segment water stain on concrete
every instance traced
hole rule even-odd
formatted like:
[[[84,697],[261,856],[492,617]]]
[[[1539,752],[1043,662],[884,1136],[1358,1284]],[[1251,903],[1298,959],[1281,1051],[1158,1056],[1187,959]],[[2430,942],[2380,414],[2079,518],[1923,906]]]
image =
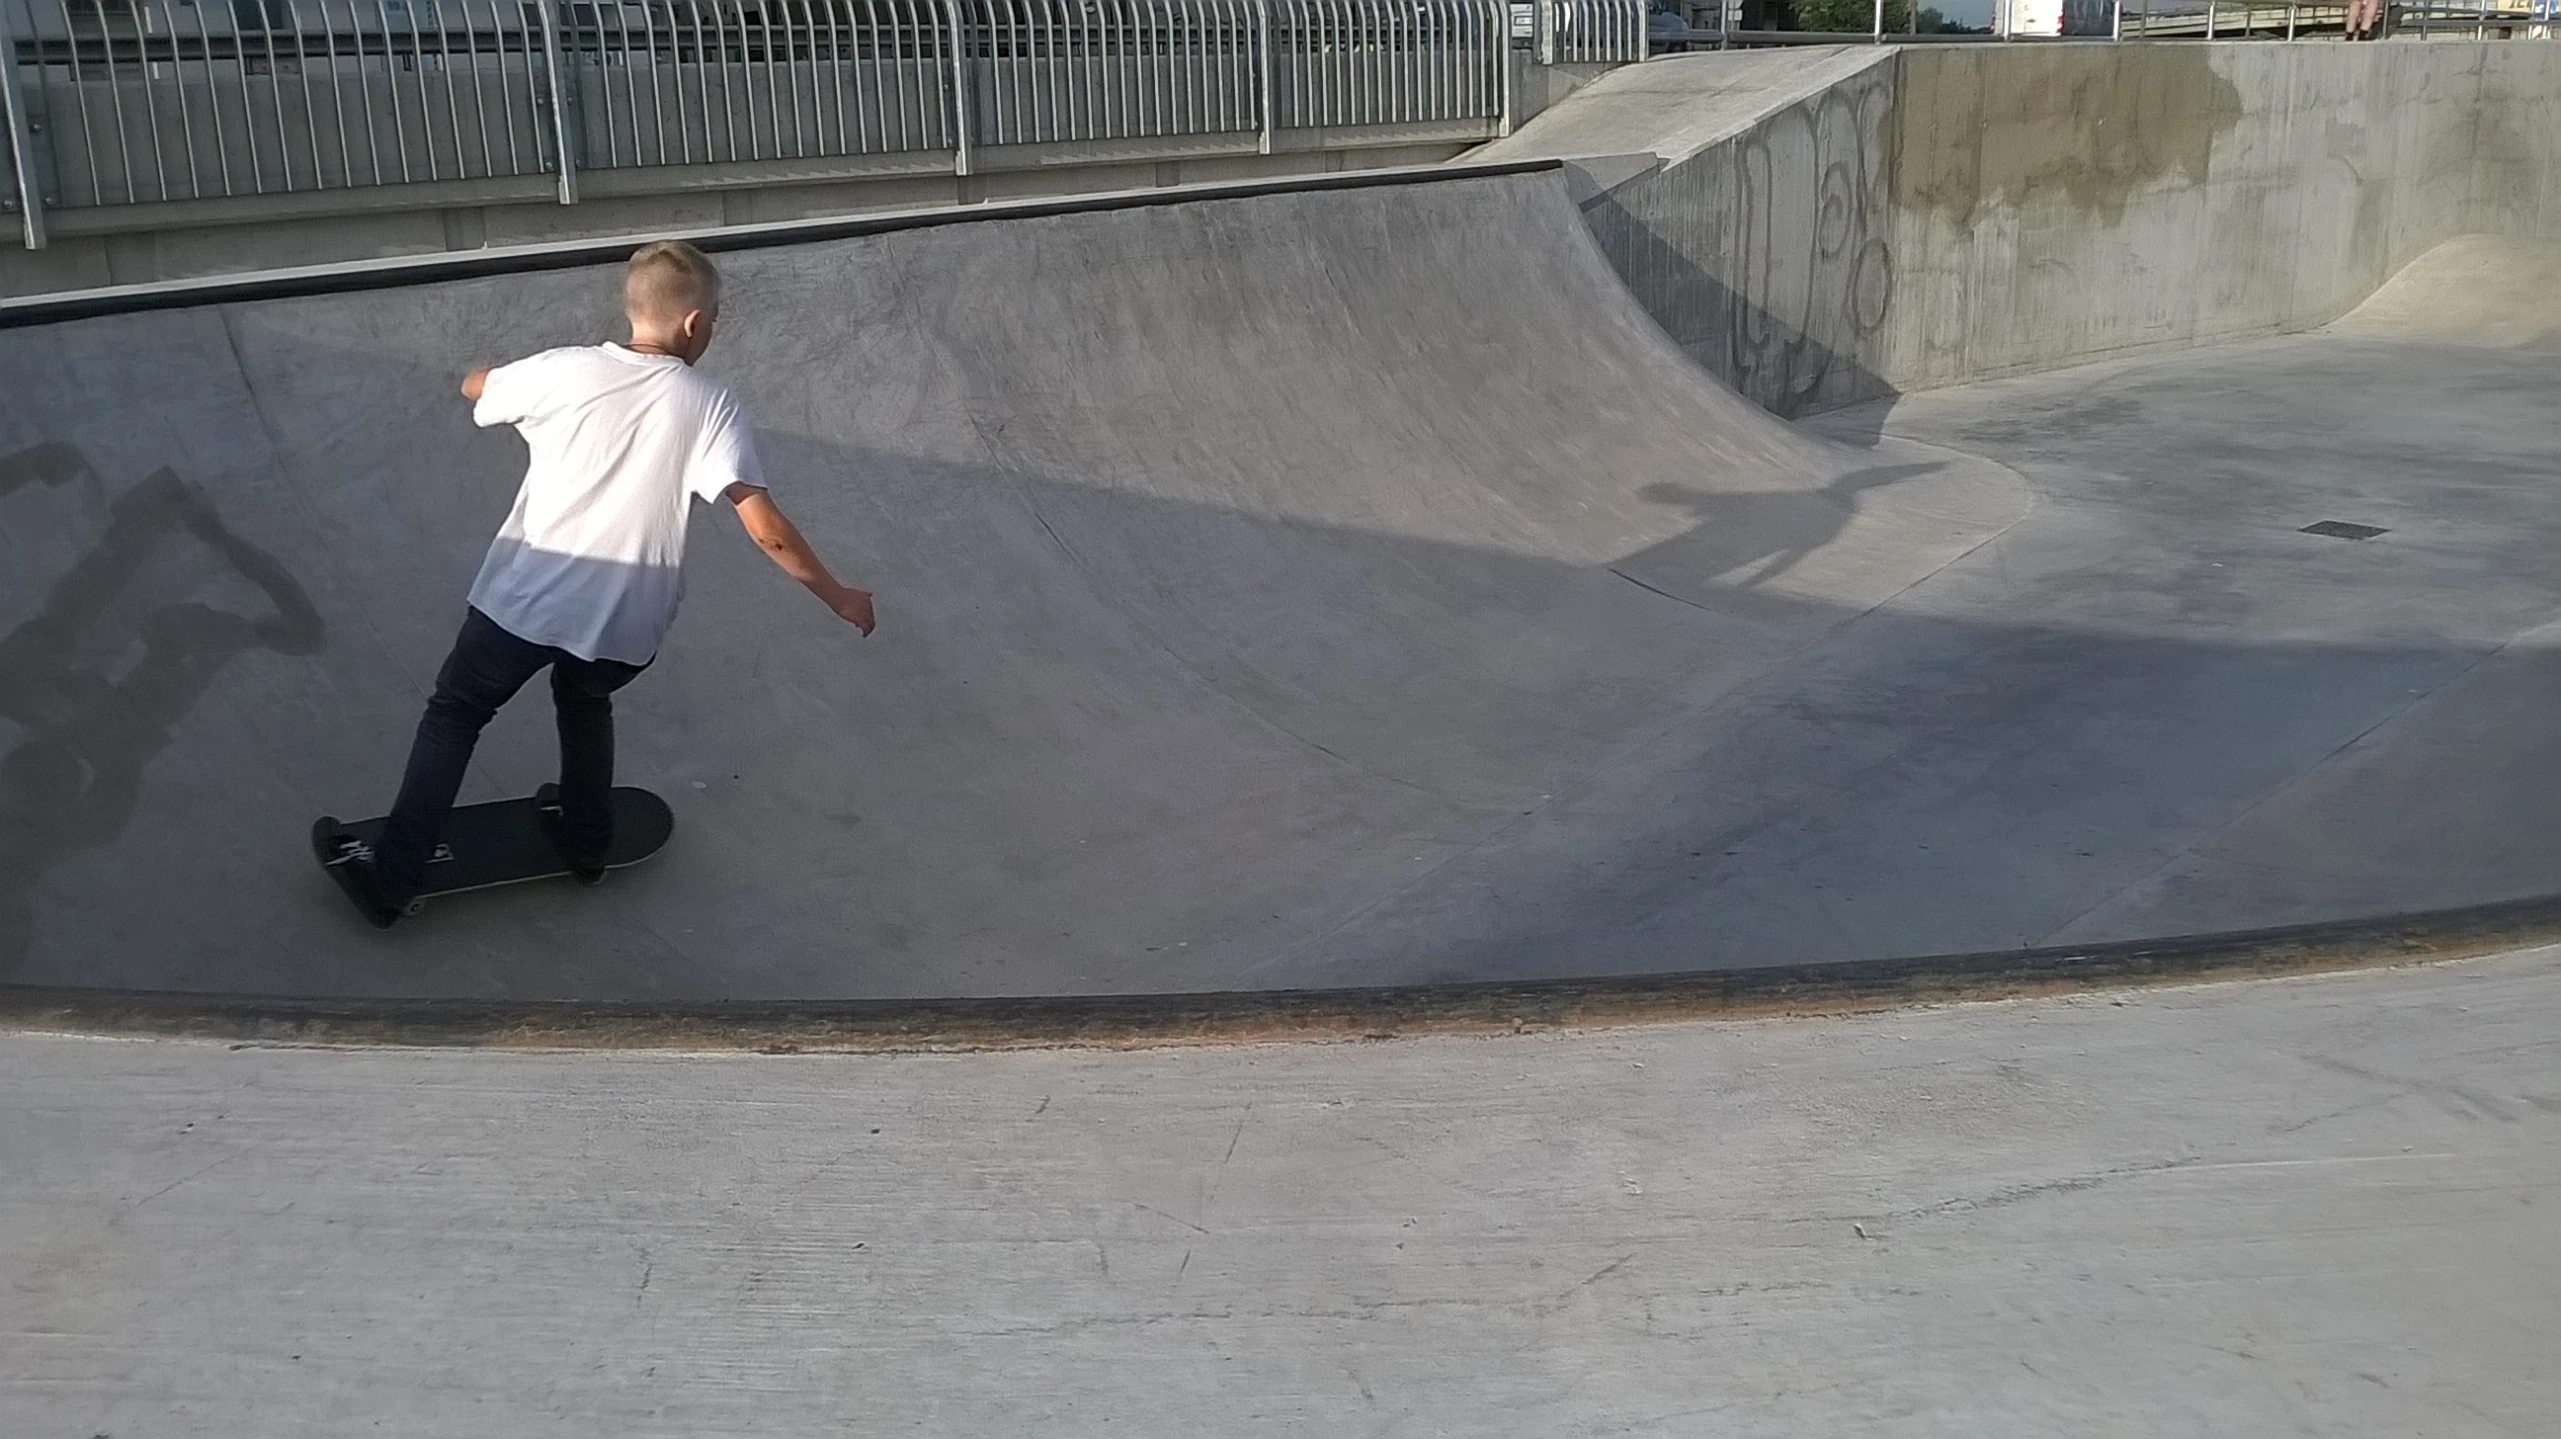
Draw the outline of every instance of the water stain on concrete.
[[[1963,227],[1985,209],[2017,209],[2030,199],[2060,201],[2081,217],[2114,228],[2137,195],[2162,184],[2201,185],[2209,178],[2217,140],[2238,125],[2244,107],[2241,93],[2203,47],[2062,46],[2032,54],[2019,49],[1927,51],[1904,54],[1903,104],[1897,108],[1896,196],[1899,204],[1936,211]]]

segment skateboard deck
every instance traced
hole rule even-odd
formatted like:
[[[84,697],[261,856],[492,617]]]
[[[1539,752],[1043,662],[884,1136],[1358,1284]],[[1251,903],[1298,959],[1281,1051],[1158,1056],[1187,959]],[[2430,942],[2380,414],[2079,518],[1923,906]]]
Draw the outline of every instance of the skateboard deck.
[[[418,897],[423,899],[572,874],[573,870],[550,837],[539,815],[541,807],[552,802],[554,787],[546,784],[535,796],[457,807],[448,814]],[[672,835],[673,813],[660,797],[644,789],[619,785],[611,791],[615,829],[604,867],[611,869],[633,865],[656,854]],[[362,912],[370,913],[369,903],[339,860],[352,840],[367,855],[382,833],[385,816],[347,823],[325,815],[312,828],[314,856]]]

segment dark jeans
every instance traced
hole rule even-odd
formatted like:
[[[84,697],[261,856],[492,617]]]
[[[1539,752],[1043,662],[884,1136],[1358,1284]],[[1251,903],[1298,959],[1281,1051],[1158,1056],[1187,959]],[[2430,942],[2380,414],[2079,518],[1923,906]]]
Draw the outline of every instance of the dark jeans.
[[[526,642],[472,607],[437,678],[435,691],[418,726],[403,782],[374,855],[375,878],[385,898],[399,905],[415,894],[483,728],[535,673],[549,666],[561,749],[560,796],[565,826],[575,858],[600,862],[611,842],[610,792],[614,762],[611,695],[647,667],[608,660],[583,660],[559,648]]]

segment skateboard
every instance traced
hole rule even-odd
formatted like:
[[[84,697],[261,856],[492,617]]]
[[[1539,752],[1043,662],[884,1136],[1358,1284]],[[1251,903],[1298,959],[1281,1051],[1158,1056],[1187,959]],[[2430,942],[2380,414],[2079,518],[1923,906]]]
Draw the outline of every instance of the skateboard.
[[[534,796],[458,807],[449,812],[426,870],[419,900],[547,878],[567,876],[576,872],[552,838],[542,811],[556,809],[556,786],[545,784]],[[641,788],[620,786],[610,791],[615,827],[604,867],[610,870],[638,863],[660,851],[673,832],[673,814],[661,797]],[[369,855],[385,824],[384,817],[346,823],[326,814],[314,823],[310,838],[315,858],[368,920],[380,923],[359,881],[345,866],[348,859]],[[404,913],[417,913],[414,901]]]

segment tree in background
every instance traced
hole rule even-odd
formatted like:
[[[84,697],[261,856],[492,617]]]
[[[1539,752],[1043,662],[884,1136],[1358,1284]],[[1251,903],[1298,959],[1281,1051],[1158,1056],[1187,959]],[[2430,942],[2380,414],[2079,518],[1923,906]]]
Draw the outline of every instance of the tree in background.
[[[1794,0],[1793,10],[1800,28],[1808,31],[1869,33],[1874,23],[1874,0]],[[1907,33],[1913,21],[1909,0],[1885,0],[1884,30],[1893,33]]]

